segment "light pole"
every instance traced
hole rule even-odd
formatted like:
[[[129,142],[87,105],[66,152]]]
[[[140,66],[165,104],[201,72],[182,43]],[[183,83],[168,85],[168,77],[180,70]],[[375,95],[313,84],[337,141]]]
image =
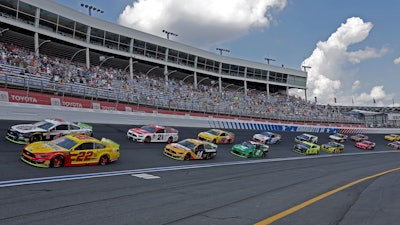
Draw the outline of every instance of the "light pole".
[[[35,56],[38,57],[39,57],[39,49],[42,45],[46,43],[51,42],[51,40],[46,40],[41,43],[39,45],[35,50]]]
[[[198,85],[203,81],[207,80],[208,79],[210,78],[206,77],[202,79],[196,84]]]
[[[100,65],[99,63],[99,69],[101,67],[103,63],[110,59],[114,58],[114,56],[109,56],[111,57],[108,57],[101,61]]]
[[[224,88],[223,86],[223,91],[225,91],[225,89],[229,87],[235,85],[233,84],[230,84],[226,85]]]
[[[167,39],[171,39],[169,37],[170,35],[174,36],[178,36],[179,35],[172,32],[170,32],[166,30],[162,30],[162,32],[167,34]]]
[[[266,57],[265,60],[266,60],[269,65],[270,63],[270,61],[277,61],[275,59]]]
[[[184,78],[182,81],[182,84],[187,78],[194,77],[194,74],[190,74],[192,75],[188,75],[185,77]]]
[[[222,52],[228,52],[229,54],[230,50],[221,48],[216,48],[216,50],[220,52],[220,55],[222,55]]]
[[[127,68],[128,69],[130,65],[129,63],[124,69],[123,71],[126,72]],[[138,61],[134,61],[133,63],[132,61],[132,65],[138,63]]]
[[[0,36],[5,32],[9,30],[9,28],[6,28],[0,31]]]
[[[159,66],[157,66],[150,68],[146,73],[146,75],[144,76],[148,77],[148,74],[153,70],[159,68]]]
[[[305,72],[306,72],[308,71],[306,70],[311,68],[311,66],[306,66],[304,65],[302,66]]]
[[[81,3],[80,6],[88,9],[88,13],[90,17],[91,15],[92,9],[94,12],[103,13],[104,13],[104,11],[91,5],[86,5],[88,4]]]
[[[70,59],[71,63],[73,59],[78,53],[79,53],[86,50],[86,48],[82,49],[81,49],[77,51],[76,51]]]

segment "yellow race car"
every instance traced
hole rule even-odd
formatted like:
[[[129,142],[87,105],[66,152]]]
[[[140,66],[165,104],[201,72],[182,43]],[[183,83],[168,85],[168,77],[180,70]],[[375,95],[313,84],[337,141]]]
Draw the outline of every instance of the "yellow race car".
[[[293,151],[300,154],[305,155],[315,155],[319,154],[320,146],[314,143],[308,142],[302,142],[300,143],[296,143],[293,148]]]
[[[185,139],[176,143],[171,143],[167,145],[164,149],[163,153],[164,155],[173,159],[180,160],[203,159],[210,159],[214,158],[217,154],[217,145],[212,143],[207,142],[195,139],[189,139]]]
[[[395,141],[400,141],[400,135],[396,134],[388,134],[390,135],[385,135],[384,138],[385,140],[392,141],[392,142]]]
[[[344,145],[340,143],[333,141],[331,141],[327,143],[321,145],[321,149],[327,152],[332,153],[339,153],[343,151],[344,149]]]
[[[22,151],[20,159],[27,164],[38,167],[46,167],[44,168],[53,167],[72,166],[93,165],[105,165],[111,162],[118,160],[120,156],[120,148],[118,144],[109,139],[103,138],[101,140],[88,136],[80,134],[72,134],[50,141],[41,141],[32,143],[25,146]]]
[[[235,138],[235,136],[233,133],[226,131],[225,131],[218,129],[211,129],[207,131],[201,132],[198,134],[198,138],[199,140],[203,140],[209,142],[211,142],[215,144],[226,144],[233,143]]]

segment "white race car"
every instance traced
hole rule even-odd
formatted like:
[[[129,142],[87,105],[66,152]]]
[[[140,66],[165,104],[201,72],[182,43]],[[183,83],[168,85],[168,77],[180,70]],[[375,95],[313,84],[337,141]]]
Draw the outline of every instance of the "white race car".
[[[20,144],[25,144],[40,141],[45,141],[52,140],[67,134],[84,134],[90,136],[92,136],[93,131],[91,126],[87,124],[83,123],[75,123],[67,121],[60,119],[47,119],[40,121],[33,124],[21,124],[15,125],[8,129],[6,136],[6,139],[12,142]]]
[[[179,137],[178,136],[178,132],[177,130],[173,128],[150,124],[151,125],[146,125],[139,128],[133,128],[128,130],[127,133],[127,137],[133,141],[149,143],[152,142],[166,142],[168,143],[177,142]]]
[[[263,132],[258,134],[253,135],[253,141],[259,142],[265,144],[276,144],[280,142],[281,140],[281,135],[274,133],[266,131]]]
[[[334,133],[336,134],[333,134],[329,136],[329,140],[336,142],[342,143],[346,141],[348,137],[347,135],[339,133]]]

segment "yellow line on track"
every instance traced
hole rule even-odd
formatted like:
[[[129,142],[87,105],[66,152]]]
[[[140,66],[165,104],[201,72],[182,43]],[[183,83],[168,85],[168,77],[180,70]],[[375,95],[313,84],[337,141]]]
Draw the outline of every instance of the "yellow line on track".
[[[254,224],[257,225],[267,225],[272,223],[304,208],[318,201],[336,193],[350,187],[367,180],[381,176],[392,172],[400,170],[400,166],[399,168],[396,168],[372,175],[352,182],[330,191],[313,198],[295,206],[272,216],[256,223]]]

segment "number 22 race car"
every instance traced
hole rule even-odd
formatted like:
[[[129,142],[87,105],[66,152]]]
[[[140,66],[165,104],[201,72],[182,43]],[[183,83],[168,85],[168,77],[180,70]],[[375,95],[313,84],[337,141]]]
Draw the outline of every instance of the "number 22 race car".
[[[104,138],[100,140],[89,136],[78,134],[70,134],[54,140],[52,141],[41,141],[29,144],[24,147],[20,159],[24,162],[33,166],[46,168],[51,167],[73,166],[94,165],[105,165],[108,163],[118,160],[120,156],[120,146],[111,140]]]

